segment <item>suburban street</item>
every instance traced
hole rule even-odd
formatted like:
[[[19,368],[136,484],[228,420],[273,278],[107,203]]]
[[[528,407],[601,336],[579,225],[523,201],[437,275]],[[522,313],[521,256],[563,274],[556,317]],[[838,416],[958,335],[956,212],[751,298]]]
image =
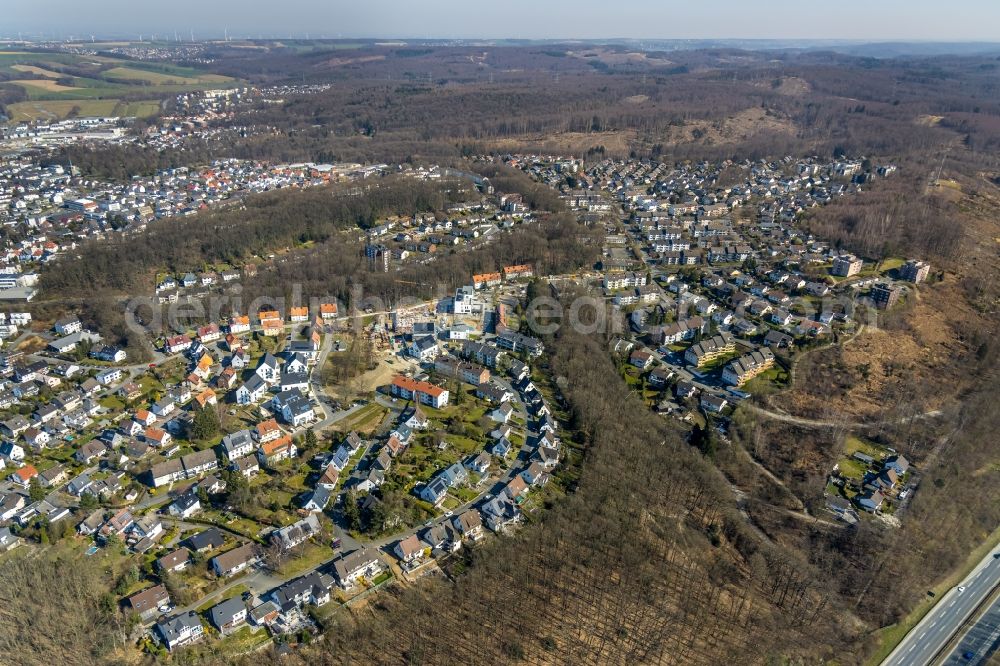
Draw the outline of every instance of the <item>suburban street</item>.
[[[1000,583],[1000,559],[995,556],[996,552],[991,550],[959,585],[949,590],[882,663],[882,666],[923,666],[935,663],[939,654],[960,629],[966,620]],[[960,593],[959,588],[965,588]]]

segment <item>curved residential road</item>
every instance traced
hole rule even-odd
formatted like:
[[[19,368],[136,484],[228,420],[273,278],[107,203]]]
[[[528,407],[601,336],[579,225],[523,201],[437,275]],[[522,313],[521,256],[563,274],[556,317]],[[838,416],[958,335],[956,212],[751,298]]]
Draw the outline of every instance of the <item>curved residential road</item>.
[[[953,637],[962,629],[966,621],[1000,584],[1000,558],[995,557],[995,549],[987,553],[975,568],[960,584],[943,595],[937,603],[909,633],[883,662],[881,666],[928,666],[936,662]]]

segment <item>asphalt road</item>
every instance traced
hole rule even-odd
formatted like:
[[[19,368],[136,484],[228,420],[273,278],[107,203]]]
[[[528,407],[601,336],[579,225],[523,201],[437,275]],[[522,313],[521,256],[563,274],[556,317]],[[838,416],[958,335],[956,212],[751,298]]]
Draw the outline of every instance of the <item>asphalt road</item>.
[[[882,664],[882,666],[924,666],[933,663],[935,658],[960,629],[965,621],[981,603],[985,601],[996,586],[1000,584],[1000,558],[994,557],[996,551],[990,551],[960,584],[947,592],[924,618],[910,632]],[[959,587],[965,588],[960,593]]]
[[[989,608],[968,631],[962,638],[956,647],[943,662],[944,666],[978,666],[987,663],[992,655],[1000,646],[1000,598],[996,598]]]

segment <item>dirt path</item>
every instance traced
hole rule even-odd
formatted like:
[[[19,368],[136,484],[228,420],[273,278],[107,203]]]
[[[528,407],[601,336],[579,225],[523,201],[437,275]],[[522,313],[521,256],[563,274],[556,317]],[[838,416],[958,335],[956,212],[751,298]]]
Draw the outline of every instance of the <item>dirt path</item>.
[[[744,403],[746,408],[763,417],[809,428],[833,428],[837,427],[860,428],[874,427],[904,423],[910,420],[935,418],[943,414],[942,410],[935,409],[910,417],[867,422],[835,421],[810,419],[773,411],[748,403]]]

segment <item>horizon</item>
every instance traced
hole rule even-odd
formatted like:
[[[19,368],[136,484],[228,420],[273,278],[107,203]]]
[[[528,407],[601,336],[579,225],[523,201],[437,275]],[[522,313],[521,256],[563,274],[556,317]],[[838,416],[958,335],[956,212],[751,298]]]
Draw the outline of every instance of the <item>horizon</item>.
[[[191,0],[150,4],[137,13],[133,4],[124,0],[104,0],[99,8],[70,0],[54,0],[43,7],[25,0],[14,0],[5,12],[6,39],[23,33],[43,39],[83,38],[122,39],[155,34],[197,41],[228,36],[234,39],[343,39],[592,41],[599,40],[703,41],[708,40],[787,40],[857,42],[1000,43],[1000,5],[982,0],[960,0],[951,12],[942,12],[939,3],[928,0],[884,0],[875,6],[862,0],[844,0],[833,14],[819,6],[806,6],[791,0],[773,0],[766,11],[734,0],[721,0],[710,7],[651,0],[632,0],[610,11],[596,0],[582,0],[572,5],[554,0],[547,3],[511,0],[503,6],[471,6],[457,0],[427,0],[421,3],[400,3],[393,0],[372,0],[365,4],[301,0],[294,9],[256,1],[219,0],[208,5]],[[699,38],[687,35],[693,26],[701,26]]]
[[[34,43],[57,42],[80,44],[119,41],[133,43],[163,43],[170,44],[251,41],[334,42],[371,42],[376,45],[397,43],[438,42],[481,43],[499,42],[558,43],[562,44],[585,43],[661,42],[698,44],[704,42],[775,43],[798,43],[844,45],[910,44],[933,45],[1000,45],[1000,37],[993,39],[964,39],[900,38],[800,37],[773,38],[765,37],[641,37],[617,36],[577,38],[568,37],[532,38],[509,36],[483,37],[439,36],[325,36],[306,33],[299,35],[292,33],[267,33],[240,35],[228,34],[224,31],[218,34],[195,35],[194,39],[179,33],[175,40],[173,30],[165,37],[153,32],[135,34],[117,33],[88,33],[70,32],[50,35],[20,31],[18,35],[0,34],[0,43]]]

